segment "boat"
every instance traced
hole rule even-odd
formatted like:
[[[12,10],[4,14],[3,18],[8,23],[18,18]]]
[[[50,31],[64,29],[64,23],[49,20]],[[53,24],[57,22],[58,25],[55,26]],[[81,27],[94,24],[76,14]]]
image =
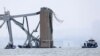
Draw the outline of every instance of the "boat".
[[[88,39],[90,40],[86,41],[82,47],[83,48],[97,48],[98,46],[97,42],[93,39]]]

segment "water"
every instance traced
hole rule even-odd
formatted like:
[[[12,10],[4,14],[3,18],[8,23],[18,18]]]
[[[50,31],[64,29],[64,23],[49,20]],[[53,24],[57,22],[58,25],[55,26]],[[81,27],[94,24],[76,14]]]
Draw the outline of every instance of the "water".
[[[0,49],[0,56],[100,56],[100,48],[90,48],[92,49],[84,48],[85,49],[79,48],[50,48],[52,49],[48,48],[35,48],[33,49]]]

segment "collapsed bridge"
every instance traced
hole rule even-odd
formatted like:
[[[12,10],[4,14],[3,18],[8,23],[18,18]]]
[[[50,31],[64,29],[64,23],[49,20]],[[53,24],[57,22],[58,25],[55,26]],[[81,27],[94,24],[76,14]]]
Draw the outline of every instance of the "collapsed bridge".
[[[0,14],[0,20],[1,20],[5,21],[0,25],[0,29],[6,22],[8,29],[9,37],[9,41],[6,47],[4,48],[7,49],[15,49],[16,47],[14,44],[12,34],[11,21],[12,21],[26,33],[27,37],[25,43],[22,45],[18,45],[19,48],[53,48],[53,33],[52,18],[53,14],[58,21],[61,21],[59,20],[58,20],[54,13],[51,9],[44,7],[42,7],[41,10],[35,13],[24,14],[20,15],[10,15],[10,12],[9,11],[5,11],[5,14]],[[35,29],[30,33],[28,19],[29,16],[35,16],[36,15],[40,15],[40,20]],[[39,27],[40,24],[40,38],[35,37],[33,34],[35,32],[37,32],[37,30]],[[17,20],[14,19],[21,17],[23,18],[23,22],[22,23],[17,21]],[[26,23],[27,29],[23,26],[24,24],[24,20],[26,20]],[[35,46],[32,45],[32,42],[36,43],[35,44]]]

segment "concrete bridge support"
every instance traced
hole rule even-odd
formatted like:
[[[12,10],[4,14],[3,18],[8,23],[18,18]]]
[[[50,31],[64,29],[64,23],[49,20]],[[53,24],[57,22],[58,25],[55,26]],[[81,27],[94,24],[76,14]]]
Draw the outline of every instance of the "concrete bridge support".
[[[52,20],[52,13],[53,13],[51,9],[43,7],[42,9],[41,7],[40,16],[40,48],[52,48],[53,46],[53,33]]]

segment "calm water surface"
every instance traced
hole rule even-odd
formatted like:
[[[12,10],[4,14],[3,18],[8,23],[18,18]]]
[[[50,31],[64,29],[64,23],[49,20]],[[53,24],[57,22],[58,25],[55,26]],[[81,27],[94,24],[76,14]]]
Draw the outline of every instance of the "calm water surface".
[[[50,48],[52,49],[48,48],[33,48],[31,49],[0,49],[0,56],[100,56],[100,48],[90,48],[92,49],[84,48],[85,49],[79,48]]]

